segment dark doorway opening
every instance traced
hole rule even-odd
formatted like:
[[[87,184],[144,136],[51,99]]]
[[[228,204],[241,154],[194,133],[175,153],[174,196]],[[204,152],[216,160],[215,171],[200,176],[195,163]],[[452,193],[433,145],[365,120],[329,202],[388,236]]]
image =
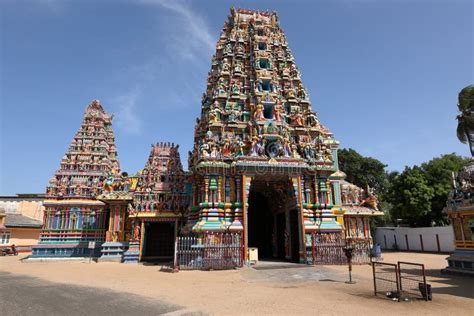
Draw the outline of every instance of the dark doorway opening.
[[[290,219],[291,242],[292,246],[291,247],[291,257],[293,262],[299,262],[299,242],[300,244],[299,235],[299,228],[298,213],[296,209],[294,209],[290,211],[289,221]]]
[[[247,214],[248,234],[248,247],[254,247],[258,248],[259,260],[267,260],[269,259],[299,262],[298,216],[296,210],[296,203],[291,182],[286,177],[267,180],[263,178],[254,178],[252,181],[249,194],[249,206]]]
[[[260,193],[256,192],[251,192],[249,196],[249,202],[248,219],[249,230],[248,233],[248,247],[258,247],[259,259],[264,258],[272,258],[273,256],[272,248],[273,222],[273,215],[269,207],[266,197]]]
[[[174,253],[175,231],[175,222],[152,222],[150,223],[146,223],[145,232],[144,248],[143,261],[168,261],[173,258]]]

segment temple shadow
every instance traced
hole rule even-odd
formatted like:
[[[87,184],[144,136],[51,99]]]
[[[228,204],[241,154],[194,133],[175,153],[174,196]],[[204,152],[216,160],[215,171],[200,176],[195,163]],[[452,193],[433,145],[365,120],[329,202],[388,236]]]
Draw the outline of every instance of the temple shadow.
[[[447,274],[442,274],[440,269],[425,269],[426,278],[428,284],[432,284],[432,292],[435,300],[435,294],[444,294],[467,298],[474,299],[474,278],[469,276],[463,276]],[[420,270],[416,269],[402,269],[401,273],[416,274]],[[440,284],[444,285],[446,286],[440,286]]]
[[[432,280],[437,283],[441,283],[447,285],[444,287],[435,286],[431,289],[434,295],[437,293],[441,294],[445,294],[473,299],[474,299],[474,278],[467,276],[461,276],[445,274],[442,274],[440,270],[434,269],[427,271],[427,275],[431,278],[436,278],[436,280]]]

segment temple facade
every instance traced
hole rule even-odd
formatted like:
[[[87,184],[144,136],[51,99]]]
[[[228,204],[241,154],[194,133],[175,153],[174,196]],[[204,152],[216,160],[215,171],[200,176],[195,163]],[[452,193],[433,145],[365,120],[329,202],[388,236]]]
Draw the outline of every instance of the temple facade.
[[[237,262],[248,260],[248,248],[258,249],[260,258],[274,258],[290,261],[311,263],[321,259],[317,245],[363,245],[369,250],[372,240],[369,227],[369,217],[382,214],[377,209],[377,200],[368,187],[366,191],[345,181],[345,174],[338,169],[337,151],[339,143],[327,127],[322,125],[312,107],[308,92],[303,84],[300,72],[275,13],[231,9],[231,13],[222,30],[208,76],[207,87],[201,101],[201,114],[196,123],[193,148],[189,155],[187,175],[183,170],[178,146],[170,143],[154,143],[144,168],[134,175],[121,172],[112,127],[112,119],[96,99],[87,107],[82,124],[49,184],[45,201],[44,225],[38,246],[34,247],[32,257],[51,257],[92,256],[104,261],[134,262],[172,259],[175,255],[176,236],[183,235],[198,239],[193,251],[201,246],[202,239],[215,241],[214,237],[232,234],[232,243],[242,250]],[[340,246],[337,257],[324,263],[341,262],[342,250]],[[219,254],[205,252],[209,260],[219,260]]]
[[[368,192],[344,182],[345,175],[338,170],[337,150],[339,143],[327,127],[322,125],[313,109],[308,92],[302,81],[301,74],[280,24],[276,13],[231,9],[231,13],[221,32],[208,76],[207,87],[201,101],[201,114],[195,126],[194,147],[189,157],[190,180],[193,190],[191,211],[183,231],[201,234],[240,232],[245,249],[243,253],[247,259],[248,247],[257,247],[261,258],[278,258],[302,263],[308,260],[308,245],[314,245],[314,241],[336,241],[348,238],[370,242],[369,217],[382,214],[376,208],[376,198]]]

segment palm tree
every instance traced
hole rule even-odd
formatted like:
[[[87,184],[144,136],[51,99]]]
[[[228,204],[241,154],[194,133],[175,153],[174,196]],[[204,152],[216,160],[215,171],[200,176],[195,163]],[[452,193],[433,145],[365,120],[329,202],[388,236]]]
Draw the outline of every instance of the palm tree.
[[[461,90],[458,98],[459,102],[458,105],[458,109],[461,113],[457,117],[458,122],[457,131],[457,136],[460,141],[465,144],[468,143],[470,148],[471,156],[474,156],[474,85],[470,85]]]

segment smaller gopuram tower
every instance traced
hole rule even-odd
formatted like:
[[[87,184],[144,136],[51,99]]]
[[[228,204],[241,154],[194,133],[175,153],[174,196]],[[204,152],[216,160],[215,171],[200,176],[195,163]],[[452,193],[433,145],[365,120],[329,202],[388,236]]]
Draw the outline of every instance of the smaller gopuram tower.
[[[105,112],[99,100],[93,100],[87,107],[80,127],[73,139],[68,149],[61,160],[59,168],[49,182],[46,193],[43,227],[38,245],[33,248],[32,257],[63,257],[88,256],[92,250],[94,256],[98,256],[100,247],[105,238],[108,220],[105,204],[95,198],[101,193],[106,179],[110,176],[119,174],[120,169],[112,124],[112,117]],[[90,249],[89,242],[95,242],[95,246]]]
[[[137,176],[138,180],[132,204],[129,208],[129,218],[134,231],[131,241],[139,245],[139,257],[141,261],[172,258],[176,235],[187,208],[187,204],[185,192],[185,176],[179,154],[179,146],[168,142],[162,142],[152,145],[149,157],[144,167]]]

